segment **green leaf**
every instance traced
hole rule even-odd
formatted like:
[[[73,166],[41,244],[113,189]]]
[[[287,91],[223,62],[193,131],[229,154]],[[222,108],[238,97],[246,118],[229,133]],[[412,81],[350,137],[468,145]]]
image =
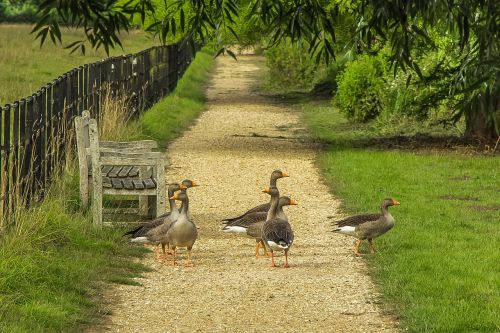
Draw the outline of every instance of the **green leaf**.
[[[237,57],[236,56],[231,50],[227,49],[226,50],[226,51],[233,59],[237,61]]]

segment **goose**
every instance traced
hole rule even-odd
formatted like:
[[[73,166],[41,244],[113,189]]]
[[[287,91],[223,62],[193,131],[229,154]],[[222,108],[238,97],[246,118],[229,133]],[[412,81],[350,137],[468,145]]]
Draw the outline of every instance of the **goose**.
[[[285,255],[285,268],[289,268],[288,259],[288,252],[293,243],[294,235],[291,226],[287,220],[277,216],[277,212],[279,197],[279,190],[275,187],[272,187],[263,189],[263,192],[271,195],[271,199],[270,208],[268,212],[266,220],[262,227],[262,238],[263,242],[269,251],[271,255],[272,264],[271,267],[277,267],[274,260],[274,251],[284,251]]]
[[[400,203],[392,198],[388,197],[381,202],[381,214],[364,214],[347,217],[347,218],[334,222],[335,229],[332,231],[339,233],[346,234],[357,238],[354,249],[354,253],[357,257],[360,255],[359,250],[362,240],[368,239],[371,254],[375,252],[373,243],[373,239],[383,234],[392,229],[395,223],[395,220],[388,210],[388,207],[396,205],[400,205]]]
[[[252,212],[239,219],[226,224],[223,228],[222,231],[229,233],[241,234],[256,240],[256,245],[255,254],[256,258],[261,258],[259,251],[261,246],[263,246],[261,234],[262,226],[266,220],[268,212]],[[277,217],[288,221],[288,219],[283,210],[283,206],[290,205],[297,205],[297,201],[287,196],[283,196],[279,198],[277,210]]]
[[[180,190],[184,191],[188,188],[198,186],[197,183],[188,179],[184,179],[181,183],[173,183],[168,186],[168,191],[170,211],[149,222],[140,225],[134,229],[127,232],[123,236],[132,235],[131,242],[137,243],[152,244],[156,245],[155,252],[158,259],[159,253],[159,246],[161,243],[163,256],[166,257],[166,247],[168,250],[168,244],[166,243],[164,237],[162,242],[156,242],[151,239],[158,239],[157,231],[163,232],[164,228],[156,230],[158,227],[165,223],[169,224],[176,220],[180,216],[180,211],[176,205],[175,200],[171,199],[175,192]]]
[[[189,199],[186,193],[182,192],[177,192],[170,198],[182,201],[182,208],[178,219],[169,225],[168,231],[166,233],[166,237],[170,248],[173,252],[173,265],[176,266],[176,249],[179,247],[187,247],[187,257],[185,261],[185,266],[192,266],[191,256],[192,248],[197,238],[198,234],[196,226],[188,216],[189,204]]]
[[[263,212],[267,213],[268,212],[270,207],[270,203],[265,203],[254,207],[243,214],[237,217],[222,219],[223,223],[229,224],[233,222],[242,218],[248,214],[255,212]],[[289,177],[289,173],[285,171],[278,170],[274,170],[271,174],[270,179],[270,188],[276,187],[276,183],[278,179],[285,177]]]

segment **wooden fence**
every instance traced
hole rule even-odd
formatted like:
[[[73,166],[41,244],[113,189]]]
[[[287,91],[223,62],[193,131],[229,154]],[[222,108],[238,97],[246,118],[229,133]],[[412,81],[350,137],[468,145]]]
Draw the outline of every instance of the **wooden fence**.
[[[93,116],[99,119],[106,89],[111,89],[111,93],[122,93],[129,98],[128,104],[137,113],[148,107],[173,90],[189,65],[194,55],[189,43],[181,43],[165,46],[156,46],[134,54],[108,58],[104,60],[74,68],[43,87],[32,95],[0,108],[0,184],[1,192],[0,203],[1,227],[21,197],[24,204],[43,198],[44,191],[50,183],[52,178],[64,165],[66,151],[72,150],[73,118],[84,110],[90,110]]]

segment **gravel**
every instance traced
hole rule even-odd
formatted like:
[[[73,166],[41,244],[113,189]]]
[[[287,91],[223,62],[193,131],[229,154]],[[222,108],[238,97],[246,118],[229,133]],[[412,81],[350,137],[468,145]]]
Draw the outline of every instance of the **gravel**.
[[[208,110],[199,117],[194,126],[171,144],[168,150],[172,165],[167,173],[168,181],[180,181],[188,177],[200,183],[200,187],[189,190],[192,216],[199,227],[199,237],[193,249],[194,267],[174,267],[155,261],[153,252],[142,261],[153,270],[136,279],[142,286],[112,285],[105,293],[110,310],[105,322],[89,331],[138,332],[257,332],[276,329],[289,332],[398,332],[398,323],[387,312],[373,283],[368,275],[364,259],[352,256],[353,239],[332,233],[328,217],[338,215],[339,200],[330,193],[315,165],[316,151],[300,121],[300,113],[275,100],[258,94],[255,87],[261,69],[256,65],[256,56],[240,55],[237,62],[228,57],[218,57],[217,71],[208,88]],[[251,239],[226,234],[220,231],[220,219],[235,216],[256,205],[269,200],[269,196],[260,191],[269,184],[269,175],[275,168],[289,171],[291,177],[277,180],[281,195],[289,195],[298,201],[300,205],[284,207],[295,234],[295,241],[289,255],[290,268],[269,268],[269,259],[256,259],[253,254],[255,242]],[[280,253],[278,262],[283,263],[283,257]]]

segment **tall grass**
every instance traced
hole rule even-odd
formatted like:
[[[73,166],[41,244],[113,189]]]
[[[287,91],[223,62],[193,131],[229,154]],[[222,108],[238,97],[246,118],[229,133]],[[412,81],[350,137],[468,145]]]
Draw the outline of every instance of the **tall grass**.
[[[382,198],[390,195],[401,202],[401,206],[393,207],[392,213],[396,220],[396,226],[388,233],[374,241],[379,251],[374,256],[365,256],[381,290],[402,321],[403,327],[411,332],[491,332],[500,331],[500,288],[500,265],[498,265],[500,242],[500,208],[498,199],[500,191],[499,156],[475,154],[467,155],[442,149],[438,151],[422,148],[417,152],[399,149],[388,140],[387,145],[376,148],[359,148],[358,141],[368,137],[375,140],[381,137],[380,132],[367,132],[365,127],[348,124],[338,112],[330,107],[306,102],[303,106],[304,118],[313,136],[329,144],[321,154],[318,161],[324,176],[334,193],[342,199],[344,213],[376,212]]]
[[[70,51],[58,45],[53,45],[51,41],[47,41],[40,49],[40,44],[30,33],[32,26],[25,24],[0,24],[0,106],[9,103],[32,94],[43,85],[69,70],[85,63],[91,63],[107,57],[103,50],[96,51],[91,49],[84,55],[77,52],[70,55]],[[136,29],[127,34],[122,34],[121,38],[125,49],[118,48],[111,51],[111,55],[118,55],[137,52],[150,47],[156,43],[145,33]],[[83,37],[83,32],[66,29],[63,32],[63,41],[64,45]]]

